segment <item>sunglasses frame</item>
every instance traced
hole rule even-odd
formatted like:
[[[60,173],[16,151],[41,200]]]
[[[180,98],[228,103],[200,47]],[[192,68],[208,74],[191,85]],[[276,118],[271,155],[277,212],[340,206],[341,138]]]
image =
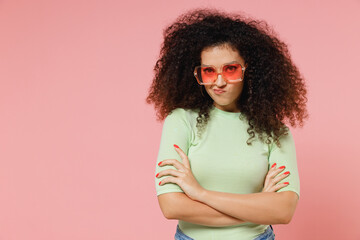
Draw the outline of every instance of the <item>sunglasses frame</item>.
[[[234,62],[225,63],[220,66],[221,72],[216,71],[217,73],[217,78],[212,82],[208,83],[204,83],[199,80],[197,73],[197,69],[203,67],[211,67],[216,70],[218,69],[213,65],[200,65],[195,67],[194,70],[194,75],[199,85],[210,85],[214,84],[220,74],[224,80],[228,83],[234,83],[243,81],[243,77],[245,72],[246,67],[247,69],[247,64],[245,64],[245,67],[240,63],[236,61],[232,61]],[[242,72],[242,78],[237,79],[233,80],[229,80],[224,77],[222,73],[224,66],[228,65],[232,65],[230,64],[238,64],[241,66]]]

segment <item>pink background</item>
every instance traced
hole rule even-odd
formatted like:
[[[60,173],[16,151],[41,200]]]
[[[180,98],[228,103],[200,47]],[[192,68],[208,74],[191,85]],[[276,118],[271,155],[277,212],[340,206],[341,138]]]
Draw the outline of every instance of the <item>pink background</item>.
[[[359,216],[360,211],[359,174],[359,121],[360,1],[290,1],[286,0],[260,1],[230,0],[138,1],[81,1],[1,0],[0,5],[0,240],[121,239],[173,239],[177,221],[165,219],[159,208],[154,187],[155,163],[163,124],[156,121],[153,107],[145,104],[145,98],[152,79],[154,65],[159,53],[163,29],[180,14],[193,7],[220,7],[224,10],[243,11],[249,16],[266,20],[289,46],[293,59],[306,79],[309,91],[309,105],[310,118],[303,129],[293,130],[296,143],[301,183],[301,198],[292,221],[289,225],[274,225],[277,239],[360,239]]]

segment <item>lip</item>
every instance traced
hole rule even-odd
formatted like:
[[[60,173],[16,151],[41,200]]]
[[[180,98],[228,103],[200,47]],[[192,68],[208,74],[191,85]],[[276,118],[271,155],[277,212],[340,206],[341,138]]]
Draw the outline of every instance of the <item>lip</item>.
[[[215,89],[213,90],[216,94],[220,94],[226,92],[223,90]]]

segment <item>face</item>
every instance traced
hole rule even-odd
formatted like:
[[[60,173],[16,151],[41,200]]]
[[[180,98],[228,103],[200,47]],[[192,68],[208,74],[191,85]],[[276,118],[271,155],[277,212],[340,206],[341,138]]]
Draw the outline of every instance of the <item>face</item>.
[[[232,112],[237,112],[241,111],[236,107],[236,102],[240,97],[243,87],[243,81],[238,82],[234,83],[228,83],[224,80],[220,74],[219,74],[217,80],[211,85],[204,85],[206,90],[209,95],[214,101],[214,106],[222,110]],[[243,66],[245,66],[245,62],[243,58],[239,55],[238,51],[234,50],[229,45],[226,44],[217,46],[205,48],[201,54],[201,64],[208,65],[214,65],[219,73],[223,64],[230,63],[234,61],[239,62]]]

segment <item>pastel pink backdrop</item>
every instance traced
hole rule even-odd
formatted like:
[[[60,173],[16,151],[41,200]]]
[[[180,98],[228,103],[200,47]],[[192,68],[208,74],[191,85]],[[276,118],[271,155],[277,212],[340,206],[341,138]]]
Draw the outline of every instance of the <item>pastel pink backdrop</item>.
[[[246,1],[242,0],[126,1],[79,1],[1,0],[0,5],[0,240],[125,239],[173,239],[177,221],[164,219],[158,204],[154,187],[155,164],[163,124],[156,121],[153,107],[145,104],[145,98],[153,76],[152,69],[159,53],[163,29],[180,14],[193,7],[216,7],[223,10],[242,11],[248,16],[267,21],[288,45],[293,59],[306,79],[309,91],[309,105],[310,118],[303,129],[293,130],[296,144],[301,183],[301,198],[291,224],[274,226],[277,239],[301,240],[306,239],[360,239],[358,215],[360,211],[358,125],[360,38],[360,1]]]

